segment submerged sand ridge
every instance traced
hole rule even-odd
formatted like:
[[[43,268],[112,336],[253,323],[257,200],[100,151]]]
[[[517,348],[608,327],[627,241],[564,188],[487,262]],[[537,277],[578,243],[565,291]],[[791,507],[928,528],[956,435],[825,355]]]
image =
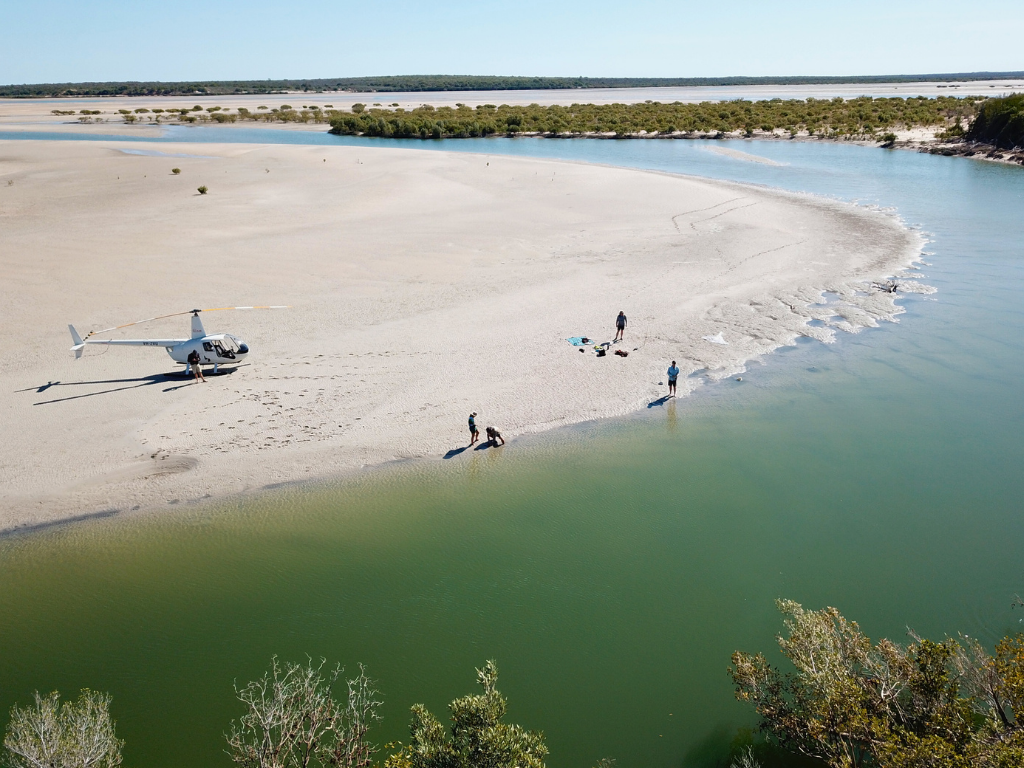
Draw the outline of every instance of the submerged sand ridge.
[[[870,290],[869,283],[909,264],[921,241],[891,216],[830,201],[734,184],[587,165],[389,148],[160,144],[158,150],[176,157],[125,154],[140,144],[0,141],[0,292],[6,312],[0,332],[0,381],[6,439],[0,443],[0,529],[98,510],[158,507],[405,458],[438,457],[467,443],[466,416],[477,410],[481,427],[494,424],[508,437],[635,410],[665,394],[664,371],[674,358],[685,375],[705,368],[714,377],[741,370],[744,362],[805,334],[828,342],[836,328],[855,330],[897,313],[891,295]],[[249,304],[290,304],[288,311],[204,313],[206,330],[235,332],[253,348],[245,366],[200,386],[166,374],[179,369],[162,350],[92,347],[77,363],[69,351],[68,321],[83,332],[175,310]],[[580,353],[564,341],[572,335],[610,341],[618,309],[627,313],[626,358]],[[123,330],[113,337],[186,337],[187,316]],[[822,291],[832,291],[839,299],[822,304]],[[681,379],[680,394],[697,383]],[[451,460],[472,460],[470,450]]]

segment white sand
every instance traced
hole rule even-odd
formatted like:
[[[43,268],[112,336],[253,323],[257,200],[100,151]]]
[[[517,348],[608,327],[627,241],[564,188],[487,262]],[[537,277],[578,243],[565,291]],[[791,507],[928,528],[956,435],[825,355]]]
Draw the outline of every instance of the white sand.
[[[296,108],[314,105],[349,110],[354,103],[392,105],[411,110],[426,103],[438,107],[462,103],[473,107],[484,104],[531,105],[551,105],[633,103],[648,101],[694,103],[709,101],[781,99],[882,97],[949,96],[999,97],[1024,90],[1024,79],[1006,79],[960,82],[878,83],[801,85],[713,86],[475,91],[364,93],[293,93],[287,94],[160,97],[102,97],[43,99],[0,99],[0,131],[31,122],[75,121],[77,116],[53,117],[51,110],[99,109],[103,112],[102,119],[120,120],[117,109],[154,108],[180,108],[220,106],[226,109],[246,108],[256,112],[261,105],[273,108],[287,104]]]
[[[887,294],[864,292],[864,281],[890,274],[916,257],[919,239],[887,215],[814,198],[661,174],[503,157],[383,148],[159,144],[154,149],[187,157],[138,156],[120,152],[147,148],[140,144],[0,141],[0,300],[0,383],[5,440],[0,441],[0,529],[107,509],[155,508],[408,457],[438,458],[467,442],[466,415],[477,410],[481,427],[494,424],[508,437],[632,411],[665,394],[665,368],[675,358],[685,374],[702,368],[722,376],[801,334],[829,340],[835,328],[856,329],[898,312]],[[76,363],[66,323],[83,332],[175,310],[242,304],[291,304],[289,311],[206,313],[206,330],[235,332],[253,347],[247,365],[200,386],[162,376],[178,369],[161,349],[91,347]],[[627,358],[582,354],[563,340],[575,334],[610,340],[618,309],[628,314]],[[122,331],[120,337],[187,337],[187,317]],[[818,305],[822,290],[838,291],[845,302]],[[725,346],[702,339],[721,333]],[[808,327],[815,316],[829,325]],[[695,382],[681,379],[680,394]]]

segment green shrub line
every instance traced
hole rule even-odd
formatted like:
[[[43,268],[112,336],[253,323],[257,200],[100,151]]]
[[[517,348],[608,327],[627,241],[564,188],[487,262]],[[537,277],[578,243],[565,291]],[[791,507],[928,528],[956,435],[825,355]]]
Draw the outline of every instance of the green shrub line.
[[[852,99],[828,99],[704,102],[695,104],[647,102],[635,104],[524,106],[495,105],[443,107],[422,106],[411,110],[371,108],[351,113],[327,112],[332,134],[363,135],[393,138],[467,138],[492,135],[511,135],[635,137],[728,133],[796,135],[802,133],[828,138],[851,137],[875,138],[895,128],[932,127],[947,129],[973,119],[982,100],[951,97],[878,98],[864,97]]]
[[[823,138],[848,138],[887,141],[894,130],[918,127],[932,127],[951,139],[963,133],[963,125],[972,123],[985,99],[938,97],[781,100],[684,103],[669,103],[540,105],[421,106],[410,110],[354,103],[352,110],[297,108],[287,104],[255,111],[242,107],[233,112],[228,108],[199,111],[180,108],[156,115],[152,120],[175,120],[182,123],[232,123],[243,121],[278,123],[330,124],[330,133],[395,138],[471,138],[495,135],[527,135],[557,137],[646,138],[743,133],[750,136],[771,134],[786,136],[805,134]]]
[[[145,119],[151,122],[176,121],[183,124],[251,122],[329,124],[331,134],[410,139],[470,138],[519,135],[558,138],[699,138],[732,135],[789,137],[802,136],[829,139],[872,141],[891,147],[897,139],[895,131],[921,127],[933,129],[938,140],[980,142],[1007,149],[1024,145],[1024,94],[997,98],[951,97],[792,99],[688,103],[666,103],[541,105],[420,106],[413,109],[354,103],[349,111],[313,106],[259,106],[255,112],[245,107],[186,108],[118,110],[125,123]],[[85,115],[101,114],[98,110],[80,110]]]

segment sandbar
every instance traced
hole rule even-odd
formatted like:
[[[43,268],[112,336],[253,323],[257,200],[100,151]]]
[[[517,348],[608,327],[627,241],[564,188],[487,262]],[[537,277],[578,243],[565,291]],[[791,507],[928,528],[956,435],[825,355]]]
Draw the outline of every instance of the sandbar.
[[[803,335],[829,342],[837,330],[858,330],[900,312],[892,297],[869,284],[912,263],[922,240],[890,214],[809,196],[667,174],[492,155],[383,148],[216,144],[149,145],[165,155],[125,153],[147,145],[118,142],[0,141],[0,299],[0,382],[5,440],[0,441],[0,531],[98,512],[159,509],[405,459],[439,459],[468,442],[467,415],[476,410],[480,426],[496,425],[507,438],[634,412],[666,394],[664,370],[674,358],[682,369],[681,396],[705,379],[733,375],[747,362]],[[193,385],[161,349],[92,347],[76,362],[67,323],[84,332],[192,307],[287,304],[287,310],[205,313],[206,331],[229,331],[247,340],[252,350],[245,366]],[[565,338],[612,339],[617,311],[627,312],[626,358],[577,351]],[[118,331],[121,338],[188,336],[187,316]],[[468,450],[450,461],[473,461]]]

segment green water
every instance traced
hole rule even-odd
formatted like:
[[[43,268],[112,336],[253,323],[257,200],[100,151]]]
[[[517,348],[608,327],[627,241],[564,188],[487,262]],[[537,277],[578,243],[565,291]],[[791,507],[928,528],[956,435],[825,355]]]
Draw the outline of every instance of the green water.
[[[720,175],[858,198],[865,189],[933,232],[928,281],[941,289],[934,297],[909,297],[902,321],[825,346],[807,342],[780,351],[736,380],[708,386],[692,399],[651,408],[633,418],[588,425],[451,460],[391,467],[336,484],[278,489],[241,502],[145,519],[112,519],[0,541],[0,709],[28,698],[33,690],[94,688],[111,692],[128,766],[227,766],[222,734],[239,711],[231,686],[259,675],[272,655],[367,664],[387,698],[379,741],[405,737],[408,705],[421,701],[443,716],[446,701],[473,689],[473,666],[495,657],[513,721],[547,732],[552,767],[587,766],[608,755],[624,768],[715,765],[736,731],[755,722],[748,708],[734,701],[726,672],[732,650],[770,650],[780,625],[772,601],[787,596],[811,606],[836,605],[874,637],[965,632],[987,641],[1022,626],[1010,599],[1024,588],[1021,501],[1024,427],[1020,240],[1024,173],[951,158],[855,154],[856,147],[744,146],[790,164],[770,172],[685,149]],[[590,142],[603,154],[611,142]]]

